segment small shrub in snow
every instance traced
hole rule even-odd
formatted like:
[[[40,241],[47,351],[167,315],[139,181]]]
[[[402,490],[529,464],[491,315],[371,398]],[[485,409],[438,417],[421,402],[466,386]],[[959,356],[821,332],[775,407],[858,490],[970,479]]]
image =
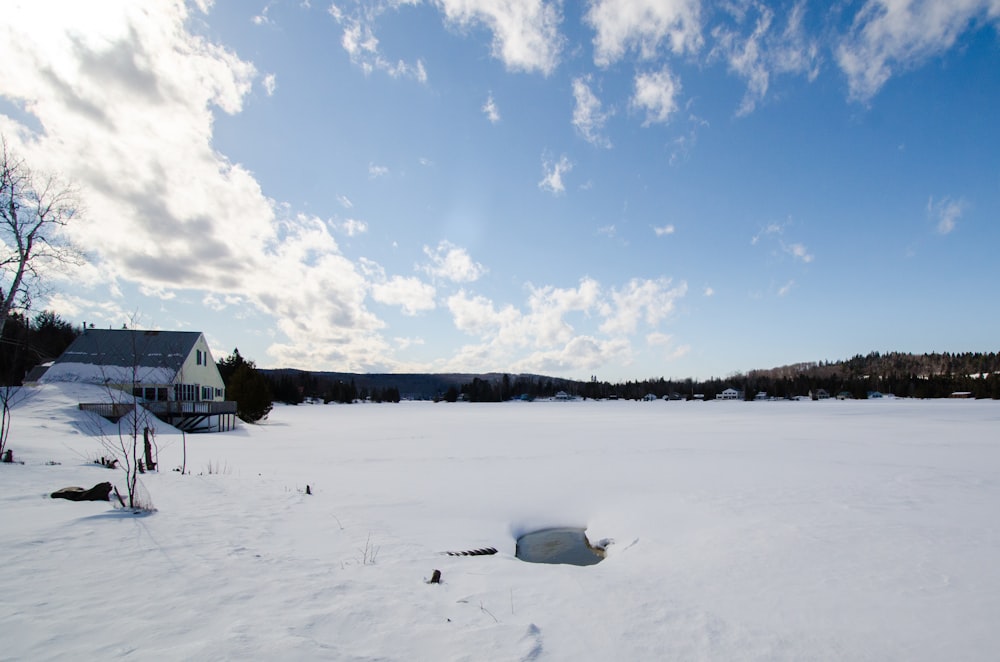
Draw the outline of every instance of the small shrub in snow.
[[[217,461],[209,461],[206,466],[206,468],[202,475],[206,474],[210,475],[217,474],[230,474],[231,470],[225,462],[221,464]]]
[[[362,565],[373,565],[376,563],[376,559],[381,547],[372,545],[371,537],[371,533],[369,532],[364,549],[357,550],[362,553]]]

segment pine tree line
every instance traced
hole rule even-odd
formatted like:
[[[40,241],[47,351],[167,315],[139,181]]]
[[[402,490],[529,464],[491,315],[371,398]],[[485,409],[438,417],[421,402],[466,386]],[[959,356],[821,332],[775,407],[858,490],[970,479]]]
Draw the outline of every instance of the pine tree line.
[[[0,385],[19,385],[30,370],[36,366],[58,358],[81,331],[51,311],[42,311],[30,318],[19,312],[11,313],[3,329],[0,341]]]
[[[295,405],[307,400],[347,404],[367,401],[379,403],[384,402],[399,402],[401,398],[400,390],[397,386],[371,387],[358,387],[354,380],[348,381],[326,377],[321,374],[297,371],[270,371],[265,375],[276,402]]]
[[[554,397],[560,390],[574,397],[597,399],[617,398],[638,400],[649,396],[672,399],[715,398],[729,387],[741,391],[745,399],[751,400],[760,392],[776,398],[793,398],[825,391],[832,396],[847,395],[860,400],[875,392],[913,398],[944,398],[960,392],[979,399],[1000,399],[1000,355],[994,352],[911,354],[893,352],[884,354],[873,352],[837,362],[803,363],[766,370],[757,370],[724,378],[674,380],[661,378],[613,383],[592,378],[587,382],[504,375],[499,379],[475,379],[445,396],[446,400],[462,399],[479,402]]]

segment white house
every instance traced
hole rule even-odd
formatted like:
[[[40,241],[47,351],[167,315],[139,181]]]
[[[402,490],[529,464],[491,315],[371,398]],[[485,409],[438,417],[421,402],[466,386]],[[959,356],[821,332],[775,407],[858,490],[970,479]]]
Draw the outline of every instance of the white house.
[[[199,332],[142,330],[110,330],[87,328],[39,378],[39,382],[76,382],[100,385],[135,396],[150,411],[174,424],[187,429],[227,429],[234,421],[235,403],[225,401],[225,386],[203,334]]]
[[[741,400],[743,395],[742,392],[732,388],[726,388],[718,397],[722,400]]]

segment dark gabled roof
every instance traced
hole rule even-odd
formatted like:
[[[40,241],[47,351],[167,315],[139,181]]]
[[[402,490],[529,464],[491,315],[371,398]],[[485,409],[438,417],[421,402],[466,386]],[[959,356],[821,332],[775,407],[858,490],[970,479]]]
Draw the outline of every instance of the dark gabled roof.
[[[54,365],[73,363],[103,366],[132,366],[148,368],[162,368],[178,372],[202,333],[186,331],[120,330],[87,329],[83,334],[77,337],[56,361]]]

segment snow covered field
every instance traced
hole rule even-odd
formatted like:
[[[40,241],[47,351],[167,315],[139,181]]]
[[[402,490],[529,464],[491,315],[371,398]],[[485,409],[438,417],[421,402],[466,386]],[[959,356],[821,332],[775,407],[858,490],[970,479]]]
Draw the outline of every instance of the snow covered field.
[[[992,660],[1000,644],[1000,401],[655,402],[411,403],[376,405],[276,407],[266,424],[187,438],[189,476],[170,471],[181,463],[181,436],[161,423],[156,435],[162,472],[141,478],[158,512],[140,517],[102,503],[75,503],[47,498],[58,487],[111,481],[124,488],[124,474],[91,464],[102,452],[92,415],[76,410],[76,403],[98,397],[87,386],[52,384],[29,390],[14,412],[10,446],[23,465],[0,465],[0,659],[577,660]],[[590,567],[531,564],[513,558],[517,535],[556,524],[587,527],[590,539],[614,538],[605,561]],[[440,552],[496,546],[496,556],[448,557]],[[441,570],[443,584],[425,584],[435,568]]]

